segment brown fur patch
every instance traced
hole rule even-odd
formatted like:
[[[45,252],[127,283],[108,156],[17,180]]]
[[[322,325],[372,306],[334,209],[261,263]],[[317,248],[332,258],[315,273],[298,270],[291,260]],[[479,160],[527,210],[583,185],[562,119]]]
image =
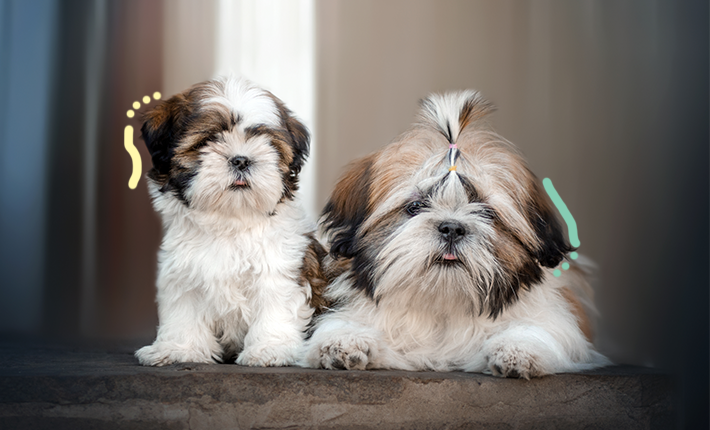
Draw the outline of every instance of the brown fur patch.
[[[326,274],[326,277],[330,282],[340,276],[347,271],[351,269],[352,265],[352,259],[348,258],[334,258],[330,255],[326,255],[324,259],[324,266]]]
[[[293,151],[289,142],[290,141],[289,137],[284,130],[277,130],[262,124],[245,129],[245,137],[247,140],[258,136],[267,136],[270,143],[279,155],[279,170],[284,177],[289,174],[289,167],[293,160]]]
[[[217,104],[210,105],[209,109],[200,109],[200,102],[215,90],[216,82],[204,82],[196,85],[180,93],[161,103],[143,116],[144,124],[142,128],[142,134],[153,160],[153,171],[148,175],[164,186],[170,180],[180,176],[194,168],[199,155],[199,150],[207,141],[219,133],[232,129],[236,123],[236,118],[227,107]]]
[[[494,221],[498,235],[493,247],[495,257],[503,270],[495,279],[488,292],[488,315],[494,318],[498,315],[508,306],[518,300],[521,289],[527,290],[541,281],[543,273],[537,263],[527,251],[515,234],[497,216]]]
[[[373,161],[378,154],[372,154],[353,163],[344,176],[340,179],[323,212],[323,228],[328,233],[330,244],[330,256],[333,260],[327,271],[333,273],[341,270],[343,266],[348,266],[352,271],[355,286],[371,293],[373,292],[372,275],[372,262],[366,252],[362,252],[362,239],[358,233],[363,223],[371,214],[373,201],[370,191],[373,184]],[[347,262],[341,262],[345,258]]]
[[[312,292],[310,304],[315,310],[314,317],[328,309],[330,303],[325,299],[324,294],[326,288],[331,280],[326,274],[324,267],[324,259],[326,256],[326,251],[312,234],[308,237],[310,241],[305,253],[301,269],[301,273],[299,283],[304,286],[307,281],[310,284]]]
[[[195,107],[193,102],[187,97],[188,91],[178,94],[163,102],[143,116],[142,136],[151,155],[153,164],[153,168],[149,174],[151,178],[157,181],[162,185],[166,183],[170,172],[171,162],[175,141],[183,136],[186,130],[185,122],[191,115]]]
[[[331,243],[330,252],[333,257],[352,257],[355,252],[355,243],[357,230],[361,224],[367,217],[371,211],[370,187],[373,161],[376,153],[352,163],[346,173],[338,182],[323,212],[324,218],[324,228],[331,233]]]
[[[372,159],[372,171],[370,177],[369,194],[369,206],[372,208],[380,202],[385,200],[389,192],[412,176],[432,154],[441,151],[443,157],[447,146],[440,141],[441,137],[438,133],[434,134],[428,130],[414,129],[401,136],[397,140],[376,153],[365,158]]]
[[[188,140],[189,145],[178,145],[189,136],[194,136],[191,124],[197,111],[199,84],[174,96],[158,105],[143,116],[144,122],[141,130],[142,136],[151,155],[153,167],[148,173],[148,177],[159,185],[161,192],[171,192],[179,199],[187,204],[184,193],[185,186],[194,175],[194,169],[197,158],[195,151],[189,150],[200,140],[199,136]]]
[[[571,311],[576,318],[579,327],[586,339],[591,343],[593,339],[593,330],[591,320],[587,314],[582,304],[575,294],[568,288],[565,287],[560,290],[561,296],[570,304]]]
[[[281,165],[283,180],[285,187],[284,194],[284,198],[292,198],[294,193],[298,188],[298,176],[305,161],[309,154],[310,148],[310,135],[307,129],[293,114],[285,105],[282,101],[269,92],[264,92],[273,100],[279,112],[280,117],[282,121],[283,129],[275,134],[281,138],[273,138],[272,143],[281,155],[282,165]]]
[[[461,132],[470,124],[487,115],[496,110],[494,105],[485,100],[478,98],[480,99],[467,100],[464,104],[459,115],[459,128]]]
[[[285,130],[277,130],[264,126],[252,127],[249,134],[253,137],[260,135],[268,136],[270,145],[274,148],[279,155],[278,169],[283,179],[284,185],[284,198],[291,198],[298,187],[296,181],[291,180],[290,175],[290,166],[294,158],[293,150],[290,143],[290,139]]]

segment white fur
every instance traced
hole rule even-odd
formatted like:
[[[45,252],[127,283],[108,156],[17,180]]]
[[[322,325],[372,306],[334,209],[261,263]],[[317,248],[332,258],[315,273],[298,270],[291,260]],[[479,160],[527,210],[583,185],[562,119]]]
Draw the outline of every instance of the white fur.
[[[230,75],[219,79],[224,85],[224,91],[215,91],[213,95],[204,101],[204,108],[209,109],[210,105],[215,104],[222,105],[239,114],[241,120],[246,126],[259,124],[263,124],[274,127],[278,127],[280,119],[276,107],[271,98],[267,96],[266,92],[249,81],[234,75]]]
[[[241,116],[241,124],[233,130],[223,133],[200,150],[200,163],[195,168],[195,175],[185,191],[186,204],[170,191],[165,192],[150,178],[148,184],[154,207],[163,219],[164,235],[159,253],[157,287],[159,326],[155,343],[137,350],[136,355],[142,365],[164,365],[176,362],[220,362],[223,353],[239,353],[236,363],[253,366],[278,366],[294,364],[302,344],[305,330],[313,312],[308,303],[311,295],[310,284],[299,285],[300,272],[312,228],[298,200],[281,200],[284,187],[278,167],[279,155],[263,134],[246,140],[243,128],[255,124],[271,124],[278,119],[274,102],[245,81],[227,78],[225,94],[218,93],[204,101],[203,109],[209,109],[210,103],[222,103]],[[237,175],[228,160],[236,156],[247,156],[253,162],[248,172],[239,176],[249,180],[249,187],[230,189]]]
[[[460,129],[458,118],[463,104],[469,101],[476,103],[486,102],[479,92],[471,90],[464,90],[456,93],[438,94],[431,94],[422,105],[420,113],[420,119],[425,123],[434,123],[443,131],[450,132],[450,138],[452,142],[456,141],[463,130]]]
[[[520,299],[495,320],[472,311],[468,300],[447,300],[443,303],[431,302],[431,297],[411,295],[411,290],[384,296],[377,303],[362,292],[353,289],[346,273],[334,282],[330,290],[331,298],[348,304],[336,312],[326,314],[319,319],[315,333],[307,343],[302,366],[333,368],[333,359],[340,360],[348,369],[365,369],[384,368],[410,370],[418,370],[486,372],[499,376],[520,376],[526,378],[553,373],[577,371],[607,365],[609,361],[594,350],[592,345],[584,338],[570,307],[558,290],[574,278],[566,272],[559,278],[553,277],[548,269],[545,281],[529,291],[520,291]]]
[[[464,106],[480,104],[487,111],[493,109],[475,91],[466,91],[442,96],[433,96],[424,102],[418,127],[385,150],[407,145],[407,140],[441,141],[441,151],[433,151],[414,172],[389,185],[358,229],[358,252],[365,252],[371,262],[372,296],[355,286],[353,269],[347,270],[328,287],[327,295],[336,305],[335,310],[318,318],[314,333],[305,345],[301,366],[358,369],[386,369],[487,372],[495,375],[528,378],[552,373],[577,371],[608,365],[609,361],[595,350],[582,331],[573,306],[566,298],[570,290],[589,314],[594,312],[582,265],[574,261],[570,262],[575,270],[563,271],[560,277],[553,277],[553,269],[545,269],[542,281],[521,289],[506,307],[492,301],[497,288],[506,288],[497,281],[510,275],[496,255],[495,246],[503,240],[505,231],[498,231],[490,210],[532,250],[540,246],[535,231],[524,214],[528,201],[526,181],[533,180],[522,159],[508,142],[483,127],[472,126],[459,130],[459,114]],[[457,223],[466,233],[454,245],[443,240],[439,227],[445,223]],[[450,162],[445,156],[449,142],[464,141],[455,172],[449,170]],[[456,174],[475,184],[479,197],[471,199]],[[437,263],[437,258],[454,251],[460,264],[447,266]],[[408,216],[403,209],[411,202],[426,203],[426,209]],[[505,259],[532,258],[506,250]],[[499,306],[495,319],[488,312],[492,305]],[[389,162],[398,157],[379,155]]]
[[[259,216],[232,219],[215,214],[194,211],[177,202],[158,197],[156,207],[166,215],[166,229],[159,255],[159,267],[157,283],[157,298],[160,323],[156,342],[137,351],[136,355],[143,365],[163,365],[175,362],[219,362],[223,350],[240,352],[237,364],[261,366],[280,366],[294,363],[306,328],[313,311],[308,305],[310,288],[297,283],[307,241],[304,235],[312,229],[296,201],[279,205],[277,214],[271,217]]]

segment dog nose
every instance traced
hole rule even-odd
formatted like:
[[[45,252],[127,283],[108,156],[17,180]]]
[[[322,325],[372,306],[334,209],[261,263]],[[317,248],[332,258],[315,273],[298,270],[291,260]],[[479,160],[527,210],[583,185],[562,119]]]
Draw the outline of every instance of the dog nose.
[[[235,157],[234,157],[229,160],[231,164],[235,166],[238,170],[244,170],[249,166],[250,162],[249,158],[241,156],[237,156]]]
[[[466,234],[466,230],[462,224],[454,221],[445,221],[440,224],[438,228],[439,232],[441,233],[443,238],[451,242],[457,241],[463,238]]]

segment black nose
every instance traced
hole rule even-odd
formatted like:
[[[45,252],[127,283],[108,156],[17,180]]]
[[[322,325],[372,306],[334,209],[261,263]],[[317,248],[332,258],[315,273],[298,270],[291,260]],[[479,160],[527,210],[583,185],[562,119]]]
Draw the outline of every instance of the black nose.
[[[451,242],[457,241],[461,239],[466,235],[466,231],[463,225],[457,222],[453,221],[445,221],[439,225],[438,229],[441,234],[443,238]]]
[[[235,166],[238,170],[244,170],[250,165],[250,161],[249,158],[241,156],[237,156],[235,157],[234,157],[229,160],[231,164]]]

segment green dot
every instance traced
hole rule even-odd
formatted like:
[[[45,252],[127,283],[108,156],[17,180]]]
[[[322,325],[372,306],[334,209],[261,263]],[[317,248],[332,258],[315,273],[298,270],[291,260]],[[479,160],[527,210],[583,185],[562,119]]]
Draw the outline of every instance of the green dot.
[[[578,258],[578,254],[577,252],[574,252],[570,253],[570,258],[574,260],[576,260]]]
[[[567,262],[563,262],[562,265],[563,270],[568,270],[570,266],[571,265]]]
[[[555,270],[553,273],[554,276],[556,277],[560,277],[561,275],[561,271],[559,270]]]

